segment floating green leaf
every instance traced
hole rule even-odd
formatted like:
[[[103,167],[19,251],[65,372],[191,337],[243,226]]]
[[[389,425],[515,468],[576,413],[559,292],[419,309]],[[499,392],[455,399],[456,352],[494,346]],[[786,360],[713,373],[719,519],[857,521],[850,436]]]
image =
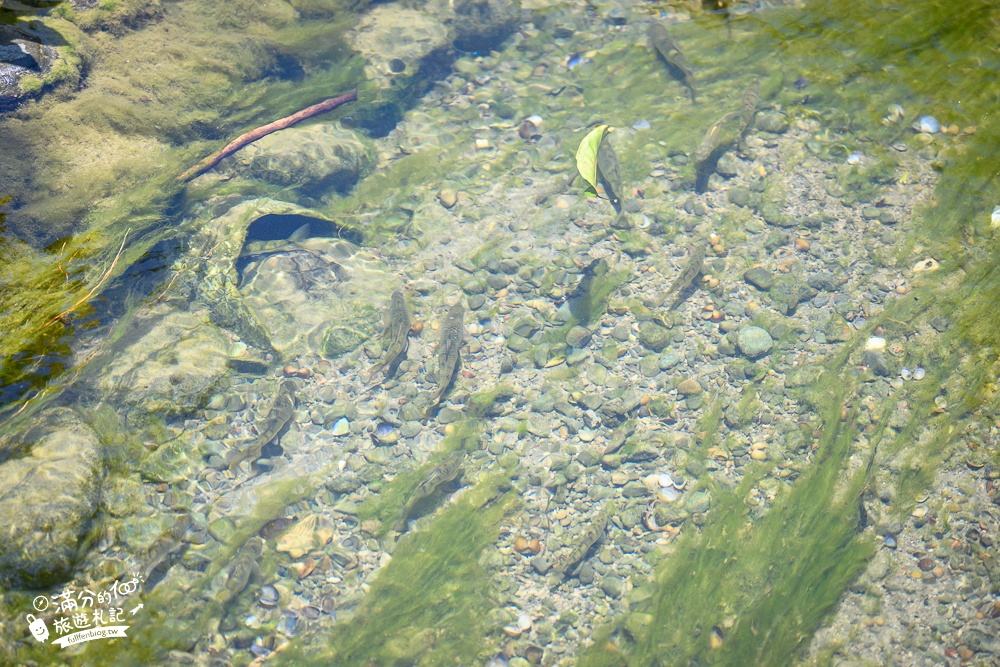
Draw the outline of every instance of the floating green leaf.
[[[597,184],[597,155],[600,145],[604,138],[612,129],[609,125],[598,125],[586,135],[580,144],[576,156],[577,167],[581,176],[596,190]]]

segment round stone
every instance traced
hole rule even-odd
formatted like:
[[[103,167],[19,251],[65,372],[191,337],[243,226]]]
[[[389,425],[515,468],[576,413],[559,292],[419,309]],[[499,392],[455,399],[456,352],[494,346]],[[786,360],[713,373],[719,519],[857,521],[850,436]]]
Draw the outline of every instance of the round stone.
[[[743,354],[752,359],[756,359],[770,352],[773,347],[773,341],[769,333],[762,328],[755,326],[748,326],[743,328],[738,332],[736,342],[738,347]]]

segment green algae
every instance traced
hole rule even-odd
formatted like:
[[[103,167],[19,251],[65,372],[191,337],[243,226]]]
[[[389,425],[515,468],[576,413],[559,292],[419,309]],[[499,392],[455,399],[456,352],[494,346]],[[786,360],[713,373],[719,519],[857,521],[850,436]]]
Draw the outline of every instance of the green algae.
[[[908,512],[917,493],[926,488],[954,445],[956,417],[970,414],[988,394],[989,376],[996,367],[997,320],[986,304],[999,298],[997,264],[975,248],[961,249],[962,240],[994,245],[982,235],[989,218],[981,197],[996,190],[996,158],[990,167],[971,150],[996,157],[998,150],[992,128],[980,126],[967,148],[947,153],[935,204],[922,212],[915,234],[945,257],[959,256],[964,282],[942,289],[941,276],[934,276],[934,287],[895,302],[878,320],[890,329],[912,327],[936,314],[957,318],[959,332],[935,342],[934,370],[910,395],[912,414],[901,429],[887,428],[892,406],[884,406],[867,433],[871,466],[851,474],[844,466],[858,436],[852,414],[842,422],[840,412],[855,393],[864,391],[863,376],[839,372],[872,330],[872,321],[827,362],[825,374],[802,394],[822,417],[823,429],[815,461],[790,490],[779,495],[769,513],[756,526],[745,519],[749,476],[733,493],[721,490],[713,494],[715,505],[701,536],[689,536],[656,574],[651,601],[634,607],[630,615],[599,634],[581,661],[582,665],[634,665],[679,664],[695,660],[719,664],[791,664],[872,552],[871,539],[858,534],[858,498],[874,473],[902,456],[893,513],[902,518]],[[988,68],[977,63],[969,89],[955,77],[906,77],[929,66],[940,75],[944,63],[960,62],[983,49],[975,44],[998,19],[996,9],[978,2],[958,12],[945,3],[927,2],[907,12],[901,26],[893,21],[891,38],[874,40],[858,24],[879,25],[883,9],[870,2],[850,5],[838,2],[810,6],[806,25],[795,25],[809,38],[792,38],[789,24],[776,23],[784,58],[808,53],[799,65],[810,77],[839,88],[838,103],[850,113],[864,112],[883,141],[896,140],[898,131],[877,124],[888,103],[907,103],[917,93],[939,101],[977,99],[971,107],[984,111],[996,93],[983,78]],[[842,172],[864,191],[852,195],[860,201],[875,198],[880,187],[894,177],[895,164],[891,158],[859,173]],[[954,412],[929,418],[939,387],[952,384],[947,395],[963,397]],[[710,648],[708,628],[721,627],[725,638],[719,648]],[[861,63],[844,61],[845,41],[862,51]],[[846,85],[829,63],[839,59],[852,76]],[[891,77],[904,77],[907,85],[877,86]],[[985,362],[969,377],[958,369],[977,366],[969,357]],[[651,612],[654,625],[629,621]],[[887,62],[899,65],[903,71],[892,71]]]
[[[375,664],[388,666],[449,664],[456,656],[484,656],[484,638],[498,630],[491,613],[499,604],[499,592],[493,575],[483,563],[483,552],[498,538],[500,522],[516,507],[516,497],[502,490],[509,485],[507,473],[493,473],[464,494],[458,501],[441,512],[426,529],[408,535],[399,542],[392,559],[379,573],[357,611],[349,619],[334,626],[330,633],[327,645],[318,647],[297,645],[277,656],[276,664],[303,665],[352,665]]]
[[[412,470],[402,473],[381,489],[379,494],[365,501],[358,509],[358,515],[361,520],[375,519],[380,523],[376,533],[380,538],[388,535],[401,510],[407,503],[415,488],[428,473],[450,453],[459,449],[472,450],[476,448],[481,429],[480,422],[485,418],[496,403],[513,395],[513,390],[508,384],[500,384],[494,388],[476,393],[469,397],[466,406],[466,417],[448,426],[449,432],[441,442],[433,456],[422,465]]]

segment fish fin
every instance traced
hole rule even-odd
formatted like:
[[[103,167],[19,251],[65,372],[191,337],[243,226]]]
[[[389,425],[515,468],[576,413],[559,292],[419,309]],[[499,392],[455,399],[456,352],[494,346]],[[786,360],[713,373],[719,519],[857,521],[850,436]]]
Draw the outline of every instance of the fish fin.
[[[310,237],[310,223],[306,223],[295,230],[287,239],[289,243],[298,244]]]

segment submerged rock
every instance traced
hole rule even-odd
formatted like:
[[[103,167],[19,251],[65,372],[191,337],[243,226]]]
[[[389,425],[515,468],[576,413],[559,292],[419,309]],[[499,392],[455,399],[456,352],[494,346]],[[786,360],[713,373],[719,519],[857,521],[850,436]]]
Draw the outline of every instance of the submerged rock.
[[[50,18],[38,18],[28,22],[20,22],[14,25],[0,24],[0,109],[12,108],[61,82],[80,78],[81,61],[79,54],[68,42],[67,37],[71,37],[74,42],[80,31],[75,26],[63,20]]]
[[[220,163],[219,169],[279,186],[294,186],[305,192],[327,192],[330,188],[344,193],[370,171],[374,161],[374,152],[370,144],[354,131],[331,124],[318,124],[302,127],[292,127],[266,136],[240,150]]]
[[[208,322],[202,314],[184,312],[171,312],[155,320],[147,330],[118,353],[97,382],[99,389],[113,396],[128,406],[141,409],[149,413],[184,414],[202,406],[216,389],[227,373],[227,362],[232,341],[225,332]]]
[[[520,16],[520,3],[512,0],[457,0],[454,4],[455,17],[452,22],[456,32],[455,46],[461,50],[482,52],[494,48],[516,29]]]
[[[81,541],[86,534],[99,502],[100,476],[99,443],[94,433],[69,409],[59,408],[41,414],[35,425],[18,437],[30,447],[28,455],[0,463],[0,514],[5,518],[0,529],[0,581],[5,586],[39,588],[53,585],[69,578],[81,552]]]
[[[773,347],[773,341],[769,333],[760,327],[752,326],[743,327],[737,334],[736,341],[737,346],[743,354],[752,359],[756,359],[770,352]]]

